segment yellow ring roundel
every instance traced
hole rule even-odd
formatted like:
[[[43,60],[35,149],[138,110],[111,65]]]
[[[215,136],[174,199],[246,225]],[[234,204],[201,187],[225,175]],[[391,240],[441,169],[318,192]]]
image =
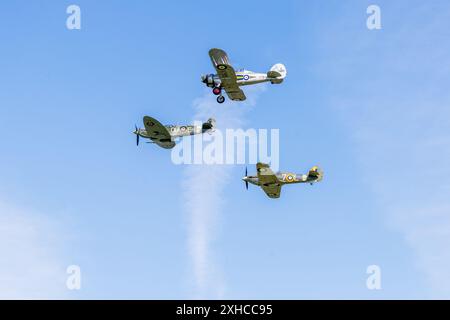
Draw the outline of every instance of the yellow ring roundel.
[[[286,174],[285,177],[285,181],[288,182],[292,182],[296,179],[295,178],[293,174]]]

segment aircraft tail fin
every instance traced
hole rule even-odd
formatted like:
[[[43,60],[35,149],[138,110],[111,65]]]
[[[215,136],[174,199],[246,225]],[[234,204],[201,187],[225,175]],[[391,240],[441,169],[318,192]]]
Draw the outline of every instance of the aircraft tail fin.
[[[211,118],[206,121],[208,122],[203,123],[202,128],[203,131],[214,131],[216,127],[216,120],[212,118]]]
[[[319,166],[314,166],[309,170],[308,177],[309,178],[312,180],[316,180],[313,182],[318,182],[322,180],[324,175],[323,170],[318,167]]]
[[[273,65],[270,70],[270,71],[267,72],[267,76],[270,78],[274,78],[271,80],[272,84],[277,84],[282,83],[287,74],[287,72],[286,68],[283,64],[279,63],[274,65]]]

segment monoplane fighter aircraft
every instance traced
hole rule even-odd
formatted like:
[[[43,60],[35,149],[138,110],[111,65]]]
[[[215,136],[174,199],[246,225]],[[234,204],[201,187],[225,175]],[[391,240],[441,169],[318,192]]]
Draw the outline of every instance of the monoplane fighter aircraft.
[[[321,181],[323,178],[323,171],[316,166],[315,166],[309,170],[308,174],[296,174],[284,172],[274,173],[267,164],[261,163],[257,163],[256,167],[257,169],[257,176],[247,176],[247,168],[244,176],[242,179],[245,183],[248,190],[248,183],[250,183],[261,187],[266,194],[271,198],[280,198],[281,188],[284,184],[304,183],[308,183],[312,184]]]
[[[249,85],[264,82],[270,82],[273,84],[280,84],[287,75],[286,67],[280,63],[276,64],[266,73],[257,73],[243,69],[235,70],[230,63],[227,55],[223,50],[214,48],[209,51],[209,55],[216,70],[217,74],[208,74],[202,76],[202,82],[213,89],[213,94],[218,95],[217,100],[218,103],[222,103],[226,100],[222,93],[222,88],[226,92],[229,98],[234,101],[243,101],[247,98],[239,86]]]
[[[215,120],[211,118],[206,122],[199,126],[191,125],[182,126],[174,125],[163,125],[155,119],[146,115],[143,119],[145,129],[141,129],[136,126],[133,133],[136,134],[136,144],[139,145],[139,138],[142,137],[152,140],[148,143],[155,143],[161,147],[167,149],[172,149],[175,145],[174,139],[180,137],[198,134],[202,134],[206,132],[211,132],[215,130]]]

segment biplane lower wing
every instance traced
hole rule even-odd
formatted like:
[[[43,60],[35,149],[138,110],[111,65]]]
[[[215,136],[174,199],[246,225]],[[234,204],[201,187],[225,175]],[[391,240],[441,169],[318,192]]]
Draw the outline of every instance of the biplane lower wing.
[[[246,97],[243,91],[236,85],[237,86],[228,87],[224,87],[225,90],[229,98],[234,101],[242,101],[246,100]]]

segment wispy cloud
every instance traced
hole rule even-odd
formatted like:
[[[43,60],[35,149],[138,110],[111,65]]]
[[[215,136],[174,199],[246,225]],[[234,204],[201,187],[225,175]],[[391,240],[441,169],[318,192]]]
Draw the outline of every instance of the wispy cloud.
[[[30,210],[12,206],[0,200],[0,253],[1,257],[0,270],[0,299],[60,299],[66,297],[68,292],[65,284],[66,276],[65,269],[60,256],[58,240],[60,242],[58,227],[44,216]]]
[[[336,85],[330,101],[350,130],[357,147],[357,156],[361,166],[360,173],[373,191],[385,219],[393,229],[404,235],[405,240],[415,253],[418,268],[423,271],[431,290],[423,297],[450,298],[450,253],[448,246],[450,238],[450,95],[447,88],[450,84],[450,77],[442,70],[448,70],[450,59],[447,53],[450,48],[447,42],[442,41],[443,32],[449,28],[448,18],[450,11],[448,4],[443,3],[433,9],[422,6],[415,7],[407,12],[390,7],[389,14],[402,16],[402,22],[397,19],[398,25],[391,24],[389,29],[374,33],[363,29],[347,33],[332,45],[336,48],[325,48],[333,52],[332,69],[324,70]],[[406,21],[416,21],[413,25],[405,25]]]
[[[358,128],[354,127],[359,145],[359,154],[364,176],[374,192],[389,224],[394,229],[403,233],[406,241],[415,251],[418,266],[425,274],[430,287],[430,296],[450,298],[450,252],[447,247],[450,242],[450,169],[448,165],[450,161],[450,136],[449,127],[450,112],[438,112],[439,107],[429,104],[427,113],[420,116],[404,116],[402,120],[389,124],[383,121],[393,113],[386,111],[373,112],[371,121],[359,119]],[[404,112],[417,111],[418,105],[402,105]],[[387,108],[400,108],[386,102]],[[381,128],[377,123],[383,123]],[[441,130],[436,128],[442,126]]]
[[[191,259],[195,290],[194,298],[223,298],[226,291],[226,285],[223,271],[217,261],[221,258],[214,248],[214,242],[220,231],[221,211],[224,204],[223,191],[229,181],[232,168],[230,165],[190,165],[185,168],[185,178],[183,184],[183,192],[184,204],[188,217],[188,246]],[[264,85],[247,88],[246,93],[248,98],[245,103],[227,102],[221,105],[217,104],[214,97],[209,91],[203,96],[194,101],[195,114],[194,119],[198,121],[203,121],[210,117],[216,118],[218,129],[223,131],[228,128],[241,128],[245,123],[245,113],[255,105],[260,93],[266,89]]]

